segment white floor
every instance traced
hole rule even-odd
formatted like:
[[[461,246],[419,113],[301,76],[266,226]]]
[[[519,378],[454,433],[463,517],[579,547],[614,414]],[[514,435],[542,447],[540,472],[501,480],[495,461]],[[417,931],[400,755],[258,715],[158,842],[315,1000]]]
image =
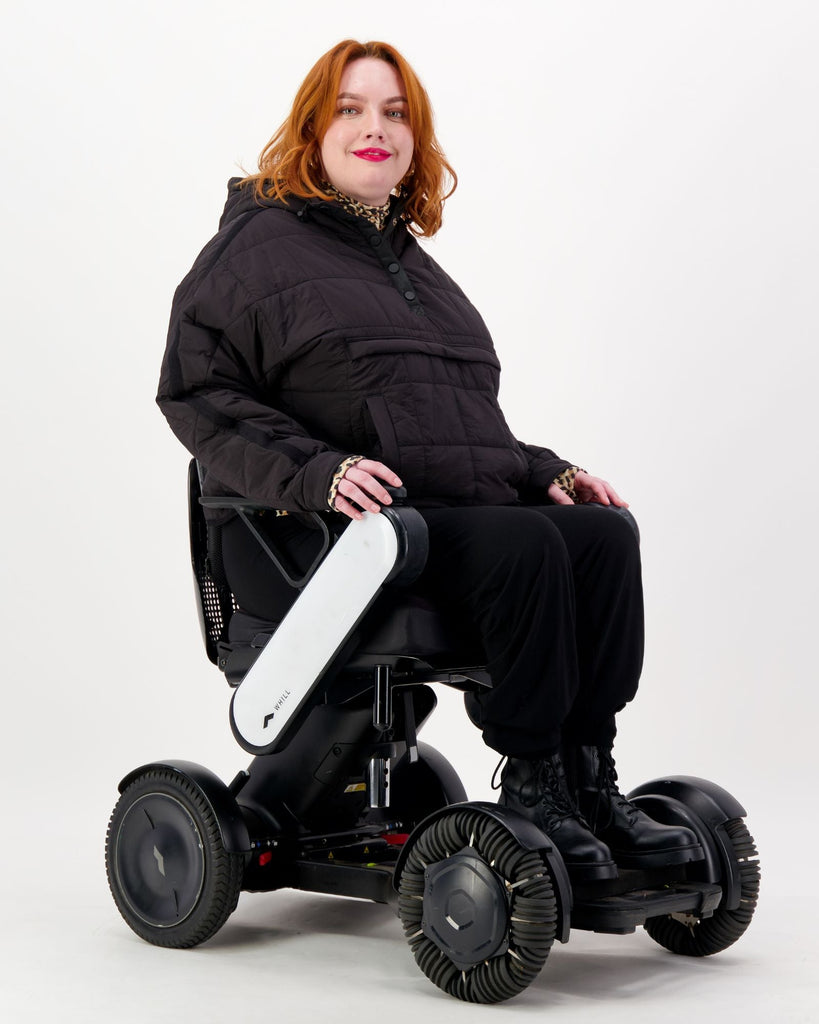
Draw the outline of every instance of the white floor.
[[[242,895],[236,912],[216,937],[197,950],[182,952],[154,948],[135,937],[121,920],[108,893],[102,862],[106,814],[89,806],[73,815],[70,806],[36,807],[34,801],[17,809],[16,821],[49,816],[52,825],[17,845],[13,828],[7,830],[3,892],[2,1019],[9,1022],[77,1021],[127,1024],[245,1020],[287,1021],[321,1015],[343,1024],[361,1020],[363,1012],[390,1023],[470,1020],[489,1013],[493,1022],[531,1019],[546,1014],[553,1021],[589,1021],[604,1015],[607,1024],[629,1021],[740,1021],[744,1024],[819,1021],[819,942],[814,925],[816,908],[813,859],[817,844],[813,823],[793,829],[801,799],[789,801],[767,801],[749,824],[759,843],[763,866],[763,890],[758,913],[748,932],[730,951],[697,961],[666,953],[643,932],[617,937],[574,932],[567,946],[556,945],[537,981],[515,1000],[489,1009],[458,1003],[432,986],[416,967],[391,909],[363,902],[292,892]],[[7,822],[16,820],[12,805]]]

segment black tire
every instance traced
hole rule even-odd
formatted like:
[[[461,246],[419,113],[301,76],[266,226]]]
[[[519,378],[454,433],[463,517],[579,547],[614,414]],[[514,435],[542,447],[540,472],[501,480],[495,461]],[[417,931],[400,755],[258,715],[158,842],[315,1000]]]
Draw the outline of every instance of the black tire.
[[[557,921],[557,905],[548,866],[538,852],[525,849],[497,821],[475,809],[467,807],[438,818],[419,837],[409,854],[399,885],[399,914],[408,943],[421,970],[435,985],[456,998],[475,1003],[496,1003],[517,995],[534,980],[547,958],[555,937]],[[481,863],[481,869],[505,902],[501,927],[506,929],[496,953],[473,964],[456,963],[440,944],[430,938],[424,920],[431,915],[429,879],[431,870],[453,863],[451,858],[464,855]]]
[[[739,870],[740,882],[740,905],[735,909],[718,907],[712,917],[701,919],[692,918],[683,920],[670,916],[651,918],[645,922],[645,929],[653,940],[675,954],[699,957],[711,955],[726,949],[740,938],[750,924],[757,903],[760,881],[760,870],[757,851],[754,841],[742,819],[737,818],[726,822],[725,830],[731,842],[732,852]]]
[[[135,779],[123,792],[109,822],[106,845],[106,867],[111,893],[122,916],[136,934],[155,945],[174,948],[191,948],[214,936],[235,908],[241,889],[245,857],[241,854],[225,851],[217,819],[209,803],[195,783],[172,769],[152,769]]]

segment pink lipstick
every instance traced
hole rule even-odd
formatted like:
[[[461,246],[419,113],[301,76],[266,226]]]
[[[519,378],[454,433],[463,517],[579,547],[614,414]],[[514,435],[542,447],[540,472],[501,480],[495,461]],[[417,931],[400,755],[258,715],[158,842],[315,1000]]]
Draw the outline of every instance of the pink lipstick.
[[[384,161],[390,157],[390,153],[384,150],[377,148],[369,148],[356,151],[353,151],[354,155],[362,159],[377,162]]]

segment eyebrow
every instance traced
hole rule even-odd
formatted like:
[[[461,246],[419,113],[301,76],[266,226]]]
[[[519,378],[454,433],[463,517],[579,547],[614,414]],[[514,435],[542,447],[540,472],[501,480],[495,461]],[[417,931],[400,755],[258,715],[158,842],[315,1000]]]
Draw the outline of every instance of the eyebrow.
[[[359,94],[355,94],[348,92],[342,92],[338,94],[337,99],[353,99],[363,101],[367,98]],[[402,96],[396,96],[386,99],[384,102],[388,104],[399,102],[408,103],[406,97]]]

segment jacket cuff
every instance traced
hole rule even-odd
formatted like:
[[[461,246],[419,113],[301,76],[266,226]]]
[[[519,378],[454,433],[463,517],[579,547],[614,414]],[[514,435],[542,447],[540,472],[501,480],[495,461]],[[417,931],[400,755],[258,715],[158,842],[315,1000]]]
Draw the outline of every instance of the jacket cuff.
[[[327,509],[327,499],[333,478],[345,456],[345,452],[333,451],[323,451],[312,457],[294,480],[291,492],[295,502],[295,507],[302,511],[319,511]]]
[[[578,497],[575,488],[575,481],[577,473],[582,471],[578,466],[569,466],[557,475],[555,477],[553,481],[574,503],[578,503]]]

